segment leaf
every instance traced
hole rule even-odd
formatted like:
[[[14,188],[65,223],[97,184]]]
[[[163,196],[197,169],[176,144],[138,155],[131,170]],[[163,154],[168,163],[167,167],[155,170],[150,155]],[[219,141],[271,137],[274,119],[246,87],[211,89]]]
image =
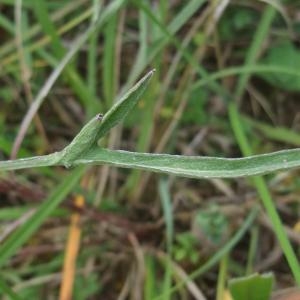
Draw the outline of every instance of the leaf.
[[[97,141],[102,137],[113,127],[118,123],[132,110],[144,92],[148,83],[154,72],[154,69],[147,74],[116,103],[110,109],[104,116],[104,117],[100,114],[97,115],[87,123],[75,137],[70,144],[63,149],[58,155],[58,161],[67,167],[72,166],[75,159],[82,156],[93,147],[97,147]]]
[[[229,288],[233,298],[233,300],[269,300],[271,293],[274,280],[273,274],[269,273],[264,275],[254,274],[247,277],[238,278],[236,279],[232,279],[229,283]]]
[[[134,107],[144,92],[148,83],[155,71],[154,69],[149,72],[137,83],[118,101],[110,109],[104,116],[98,114],[87,123],[75,137],[69,145],[65,147],[62,151],[43,156],[39,156],[15,160],[10,160],[2,162],[0,160],[0,171],[9,170],[13,170],[25,168],[44,166],[61,165],[68,167],[72,166],[74,161],[79,158],[85,158],[85,153],[94,148],[98,148],[97,141],[102,137],[113,127],[125,118],[125,117]]]
[[[287,42],[278,46],[272,47],[267,53],[265,57],[261,62],[267,65],[275,65],[284,67],[293,71],[298,71],[300,68],[300,51],[295,48],[291,42]],[[288,91],[300,91],[300,78],[295,76],[284,74],[261,74],[260,77],[261,77],[277,88],[281,88]]]
[[[120,100],[116,102],[104,116],[102,121],[97,135],[97,139],[99,139],[105,135],[110,129],[116,125],[125,118],[125,117],[133,108],[140,99],[144,92],[151,78],[155,71],[155,68],[149,72],[123,96],[122,96]]]
[[[14,292],[12,288],[6,284],[4,280],[0,277],[0,291],[1,291],[0,295],[3,294],[10,297],[9,299],[16,300],[21,300],[25,298],[22,298]]]
[[[140,169],[149,171],[177,175],[177,176],[195,178],[232,178],[259,175],[271,173],[277,171],[300,167],[300,148],[279,151],[266,154],[257,155],[240,158],[225,158],[197,156],[187,156],[177,155],[130,152],[119,150],[112,150],[94,147],[89,151],[83,154],[74,161],[72,165],[88,164],[93,165],[105,164],[134,169]],[[0,171],[22,169],[34,167],[38,167],[59,165],[64,164],[56,158],[60,156],[60,152],[51,154],[44,156],[31,157],[16,160],[0,161]]]
[[[75,161],[74,164],[107,164],[126,168],[139,169],[156,172],[171,174],[184,177],[199,178],[232,178],[265,174],[280,170],[294,168],[300,166],[300,149],[284,150],[267,154],[257,155],[241,158],[224,158],[196,156],[187,156],[163,154],[140,153],[117,150],[99,149],[92,149],[83,157]]]
[[[193,232],[197,236],[199,240],[208,241],[215,246],[220,246],[228,236],[228,220],[223,212],[219,208],[218,206],[214,205],[210,205],[207,209],[203,210],[202,209],[197,212],[193,221]]]

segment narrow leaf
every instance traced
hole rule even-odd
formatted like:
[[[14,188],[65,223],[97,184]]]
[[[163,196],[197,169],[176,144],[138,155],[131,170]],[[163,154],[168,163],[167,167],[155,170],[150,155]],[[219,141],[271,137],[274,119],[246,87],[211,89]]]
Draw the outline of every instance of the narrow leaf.
[[[105,135],[110,129],[116,125],[125,118],[126,115],[130,112],[140,99],[144,92],[151,78],[155,71],[154,69],[149,72],[137,83],[123,96],[122,96],[120,100],[116,102],[104,116],[100,126],[99,127],[97,135],[97,139],[99,139]]]
[[[57,153],[62,157],[58,160],[67,167],[73,166],[73,161],[85,155],[89,150],[97,147],[97,141],[109,131],[114,126],[118,123],[129,113],[139,100],[145,90],[148,83],[154,72],[154,69],[147,74],[132,88],[103,116],[99,113],[85,125],[69,145],[62,150],[61,153]]]
[[[156,172],[171,174],[184,177],[199,178],[233,178],[237,177],[259,175],[281,170],[293,168],[300,166],[300,148],[275,152],[271,153],[240,158],[224,158],[196,156],[188,156],[161,154],[140,153],[115,150],[99,149],[93,149],[85,155],[82,159],[78,159],[74,164],[108,164],[126,168],[141,169]]]
[[[300,148],[279,151],[266,154],[257,155],[240,158],[227,158],[196,156],[187,156],[164,154],[154,154],[148,153],[130,152],[119,150],[111,150],[94,147],[84,154],[80,155],[77,159],[72,162],[72,165],[88,164],[93,165],[105,164],[128,168],[171,174],[183,177],[198,178],[231,178],[242,177],[266,174],[281,170],[286,170],[300,167]],[[47,155],[20,159],[16,160],[0,161],[0,171],[3,171],[48,166],[61,165],[65,163],[60,160],[61,152]]]

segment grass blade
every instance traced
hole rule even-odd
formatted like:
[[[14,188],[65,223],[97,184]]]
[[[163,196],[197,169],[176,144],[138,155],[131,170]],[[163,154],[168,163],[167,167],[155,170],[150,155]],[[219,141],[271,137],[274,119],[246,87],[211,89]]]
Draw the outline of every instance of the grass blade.
[[[11,256],[13,256],[16,252],[32,235],[41,225],[47,218],[65,198],[76,185],[78,181],[82,175],[85,169],[84,167],[80,167],[72,172],[53,192],[37,210],[35,214],[22,226],[17,229],[14,233],[10,235],[0,247],[0,266],[3,266]]]
[[[289,266],[297,283],[300,284],[300,264],[286,233],[279,215],[273,202],[272,198],[265,181],[263,177],[254,177],[254,184],[270,219],[274,228],[274,231],[278,239],[280,245],[287,260]],[[266,9],[262,17],[255,34],[251,45],[246,56],[245,66],[250,66],[254,64],[257,58],[264,40],[265,40],[269,31],[271,25],[276,15],[276,12],[274,8],[269,6]],[[229,105],[229,118],[238,143],[244,155],[247,156],[252,155],[252,150],[250,144],[244,131],[242,122],[239,117],[237,104],[232,102]],[[241,75],[238,81],[234,96],[235,100],[239,102],[243,95],[250,75],[246,73]]]
[[[163,289],[162,294],[164,295],[164,299],[170,299],[168,292],[170,290],[172,282],[172,260],[171,262],[172,257],[173,239],[174,234],[173,221],[173,213],[171,200],[167,178],[164,177],[163,176],[159,182],[159,192],[161,200],[166,228],[166,238],[167,260],[165,266],[165,271],[163,283]]]
[[[11,297],[8,299],[16,300],[20,300],[24,298],[19,297],[3,280],[2,279],[1,277],[0,279],[0,289],[4,294],[5,295]]]

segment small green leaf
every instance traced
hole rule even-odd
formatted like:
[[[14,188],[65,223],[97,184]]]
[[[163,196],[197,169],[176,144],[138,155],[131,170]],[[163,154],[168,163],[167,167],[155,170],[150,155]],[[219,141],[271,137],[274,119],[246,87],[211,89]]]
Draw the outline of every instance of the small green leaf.
[[[144,92],[151,78],[155,71],[155,68],[149,72],[133,87],[123,96],[122,96],[120,100],[116,102],[104,116],[98,131],[97,135],[97,139],[99,139],[105,135],[109,130],[123,120],[125,117],[133,108],[140,99]]]
[[[103,116],[99,113],[85,125],[75,137],[72,142],[59,153],[58,154],[59,158],[58,161],[68,167],[72,166],[74,160],[83,156],[91,149],[97,147],[97,141],[102,137],[113,127],[122,120],[133,109],[145,90],[148,83],[154,72],[154,69],[147,74],[132,88]]]
[[[229,282],[229,289],[234,300],[269,300],[271,293],[274,280],[274,275],[270,273],[261,275],[259,274],[255,274],[245,277],[233,279]]]
[[[204,210],[199,210],[196,215],[193,223],[194,225],[194,231],[198,234],[196,236],[201,235],[215,246],[220,246],[222,242],[227,237],[228,231],[228,220],[224,213],[220,210],[218,206],[212,204],[208,209]]]
[[[277,66],[281,66],[292,71],[298,71],[300,68],[300,52],[291,42],[287,42],[277,46],[273,47],[267,52],[266,57],[261,61],[266,65],[272,65],[276,64]],[[258,75],[277,88],[281,88],[288,91],[300,91],[300,78],[295,76],[284,74],[272,74],[264,74]]]

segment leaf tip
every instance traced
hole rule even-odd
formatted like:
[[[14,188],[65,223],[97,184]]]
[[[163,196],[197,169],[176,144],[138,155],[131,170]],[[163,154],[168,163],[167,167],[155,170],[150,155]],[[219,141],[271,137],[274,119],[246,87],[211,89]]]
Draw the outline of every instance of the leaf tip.
[[[145,80],[150,79],[156,71],[156,69],[154,68],[148,72],[144,77],[142,80],[144,79]]]

